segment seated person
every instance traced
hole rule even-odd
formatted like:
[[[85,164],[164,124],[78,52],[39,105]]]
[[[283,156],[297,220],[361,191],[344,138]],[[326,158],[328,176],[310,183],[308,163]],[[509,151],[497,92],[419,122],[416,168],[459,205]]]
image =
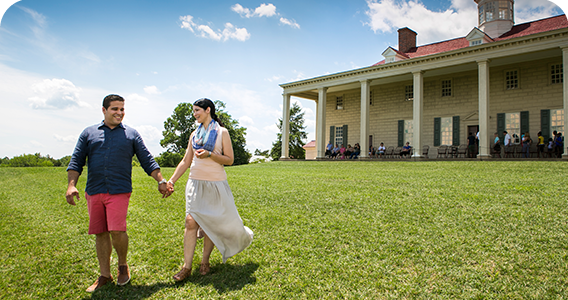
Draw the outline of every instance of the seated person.
[[[353,151],[350,155],[349,159],[357,159],[360,154],[360,145],[357,143],[356,143],[353,149]]]
[[[345,157],[349,158],[354,151],[354,148],[349,144],[348,144],[345,151]]]
[[[342,143],[339,153],[339,158],[344,159],[345,159],[345,155],[346,149]]]
[[[331,141],[327,144],[325,154],[326,157],[330,157],[332,156],[332,152],[333,146],[331,142]]]
[[[387,148],[383,145],[385,144],[381,142],[380,145],[377,150],[377,157],[384,157],[386,149]]]
[[[402,157],[408,155],[410,155],[411,148],[412,148],[409,144],[409,143],[408,141],[404,147],[403,145],[403,149],[401,151],[400,156]]]
[[[340,149],[337,143],[333,149],[332,149],[331,153],[330,158],[336,158],[337,156],[340,152],[339,151]]]

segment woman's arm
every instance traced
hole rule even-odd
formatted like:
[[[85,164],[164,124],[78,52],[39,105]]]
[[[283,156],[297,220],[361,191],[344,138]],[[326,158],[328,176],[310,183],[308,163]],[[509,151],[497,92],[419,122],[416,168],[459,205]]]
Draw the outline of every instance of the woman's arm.
[[[192,133],[189,139],[188,146],[185,154],[182,160],[177,166],[170,180],[174,185],[179,179],[191,165],[193,159],[194,153],[191,142],[194,133]]]
[[[225,129],[221,131],[222,133],[222,144],[223,154],[219,154],[211,152],[211,156],[210,157],[216,162],[223,165],[232,165],[234,161],[234,154],[231,139],[229,134],[227,130]]]

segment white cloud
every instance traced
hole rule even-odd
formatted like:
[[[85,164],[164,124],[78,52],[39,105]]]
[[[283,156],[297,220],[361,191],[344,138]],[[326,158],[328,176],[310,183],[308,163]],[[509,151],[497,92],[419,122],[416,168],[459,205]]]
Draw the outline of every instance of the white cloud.
[[[146,145],[147,144],[154,141],[158,141],[163,138],[161,130],[153,126],[149,125],[140,125],[136,126],[132,126],[140,133],[144,141]],[[160,153],[153,153],[153,155],[157,155]]]
[[[267,16],[265,17],[270,17],[276,14],[276,7],[272,4],[268,3],[270,4],[262,4],[258,7],[255,10],[255,15],[256,15],[260,17]]]
[[[67,109],[73,107],[90,107],[87,103],[81,101],[79,96],[80,88],[75,87],[73,83],[65,79],[44,79],[43,81],[36,83],[31,86],[32,91],[38,96],[27,98],[31,102],[31,106],[35,109]]]
[[[514,6],[515,4],[515,23],[519,24],[539,19],[545,18],[562,13],[558,8],[558,6],[551,2],[542,0],[538,1],[530,0],[516,0]],[[564,0],[565,5],[568,1]]]
[[[300,26],[296,21],[287,19],[282,17],[280,19],[280,23],[291,26],[292,27],[298,29],[300,29]]]
[[[145,86],[144,88],[144,92],[148,94],[155,95],[157,95],[162,94],[156,86]]]
[[[248,116],[243,116],[238,119],[239,123],[242,127],[246,127],[254,125],[254,123],[253,119]]]
[[[244,7],[237,3],[231,7],[232,10],[237,13],[241,15],[241,17],[251,18],[252,17],[270,17],[275,15],[276,13],[276,7],[272,4],[261,4],[260,6],[253,10]]]
[[[141,103],[145,104],[149,103],[149,99],[136,93],[126,96],[125,99],[129,102],[137,103]]]
[[[267,81],[272,82],[279,81],[284,77],[282,76],[276,76],[277,75],[264,79]]]
[[[249,34],[246,28],[239,28],[235,27],[230,23],[226,23],[222,34],[223,36],[223,41],[225,41],[228,39],[235,39],[239,41],[244,41],[250,38],[250,32]]]
[[[374,32],[391,33],[401,28],[408,27],[418,33],[417,40],[419,45],[465,36],[474,27],[478,26],[477,19],[477,6],[474,1],[466,0],[452,0],[449,8],[439,11],[428,10],[422,2],[413,0],[398,1],[392,0],[367,0],[369,22],[365,24],[369,26]],[[515,4],[515,10],[516,24],[552,16],[559,13],[555,5],[549,1],[541,0],[517,0]]]
[[[264,127],[264,130],[270,132],[274,134],[280,133],[280,130],[276,124],[276,123],[269,125]]]
[[[429,10],[420,2],[409,0],[411,1],[396,2],[393,0],[367,0],[369,10],[365,13],[369,16],[370,20],[366,25],[370,26],[375,33],[378,31],[385,33],[389,33],[405,27],[415,30],[418,34],[417,39],[420,45],[453,38],[467,34],[473,27],[477,26],[477,9],[474,1],[466,2],[463,0],[453,0],[451,7],[443,11],[433,11]]]
[[[56,141],[60,142],[64,142],[68,143],[71,142],[75,142],[77,141],[77,137],[72,135],[65,136],[57,135],[59,134],[54,134],[54,137]]]
[[[180,16],[180,19],[182,23],[181,26],[182,29],[186,29],[192,31],[190,32],[195,32],[193,27],[197,27],[197,24],[193,22],[193,16],[189,15],[185,15],[187,16]]]
[[[197,36],[214,40],[221,41],[226,41],[229,39],[234,39],[240,41],[245,41],[250,38],[250,34],[246,28],[240,28],[236,27],[230,23],[225,23],[225,27],[222,31],[220,30],[215,30],[210,27],[211,26],[199,24],[193,21],[193,16],[189,15],[184,16],[180,16],[181,23],[181,28],[189,30]]]
[[[45,28],[47,23],[46,21],[46,17],[40,13],[37,12],[31,9],[24,7],[18,6],[19,8],[31,16],[36,23],[36,24],[42,28]]]

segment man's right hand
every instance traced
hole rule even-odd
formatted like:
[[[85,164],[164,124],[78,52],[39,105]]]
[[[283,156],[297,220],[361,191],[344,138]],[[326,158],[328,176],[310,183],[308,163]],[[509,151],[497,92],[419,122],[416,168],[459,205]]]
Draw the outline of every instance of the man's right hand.
[[[69,186],[66,193],[66,198],[67,202],[71,205],[76,205],[74,198],[76,197],[77,200],[80,200],[79,193],[76,187],[73,186]]]

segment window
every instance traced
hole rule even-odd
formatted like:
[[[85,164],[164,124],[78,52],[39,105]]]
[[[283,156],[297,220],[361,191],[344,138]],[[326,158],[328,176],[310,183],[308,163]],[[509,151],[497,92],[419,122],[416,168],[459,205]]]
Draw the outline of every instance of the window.
[[[343,96],[340,96],[336,97],[336,110],[342,110],[343,108]]]
[[[452,84],[451,80],[442,80],[442,97],[451,96],[452,94]]]
[[[519,86],[518,70],[512,70],[510,71],[506,71],[505,74],[505,81],[506,89],[508,90],[513,89],[517,89]]]
[[[484,5],[479,5],[479,23],[480,25],[484,23],[485,21]]]
[[[404,143],[409,142],[411,146],[413,143],[413,120],[405,120],[404,123],[404,138],[403,136]]]
[[[555,110],[550,110],[550,125],[551,125],[550,129],[550,133],[555,132],[553,131],[562,132],[564,135],[564,110],[562,109],[559,109]]]
[[[412,101],[413,99],[413,85],[408,85],[406,86],[405,87],[405,100],[408,101]]]
[[[335,144],[339,145],[340,147],[343,143],[343,128],[342,126],[339,126],[335,127]]]
[[[512,9],[511,2],[507,0],[507,1],[502,0],[500,1],[499,2],[499,19],[504,20],[513,20],[513,13]]]
[[[452,145],[453,143],[453,130],[452,117],[447,117],[445,118],[441,118],[441,145]]]
[[[371,89],[369,99],[369,105],[373,105],[373,92]]]
[[[485,4],[485,22],[489,22],[494,20],[496,16],[495,15],[495,5],[493,2],[489,2]]]
[[[470,46],[474,46],[483,44],[482,43],[482,40],[480,39],[478,40],[474,40],[470,42]]]
[[[563,65],[561,64],[554,64],[556,65],[551,65],[551,83],[554,84],[563,83]]]
[[[521,122],[520,113],[518,112],[516,113],[506,113],[505,116],[505,129],[511,137],[511,143],[514,144],[519,144],[520,142]]]

